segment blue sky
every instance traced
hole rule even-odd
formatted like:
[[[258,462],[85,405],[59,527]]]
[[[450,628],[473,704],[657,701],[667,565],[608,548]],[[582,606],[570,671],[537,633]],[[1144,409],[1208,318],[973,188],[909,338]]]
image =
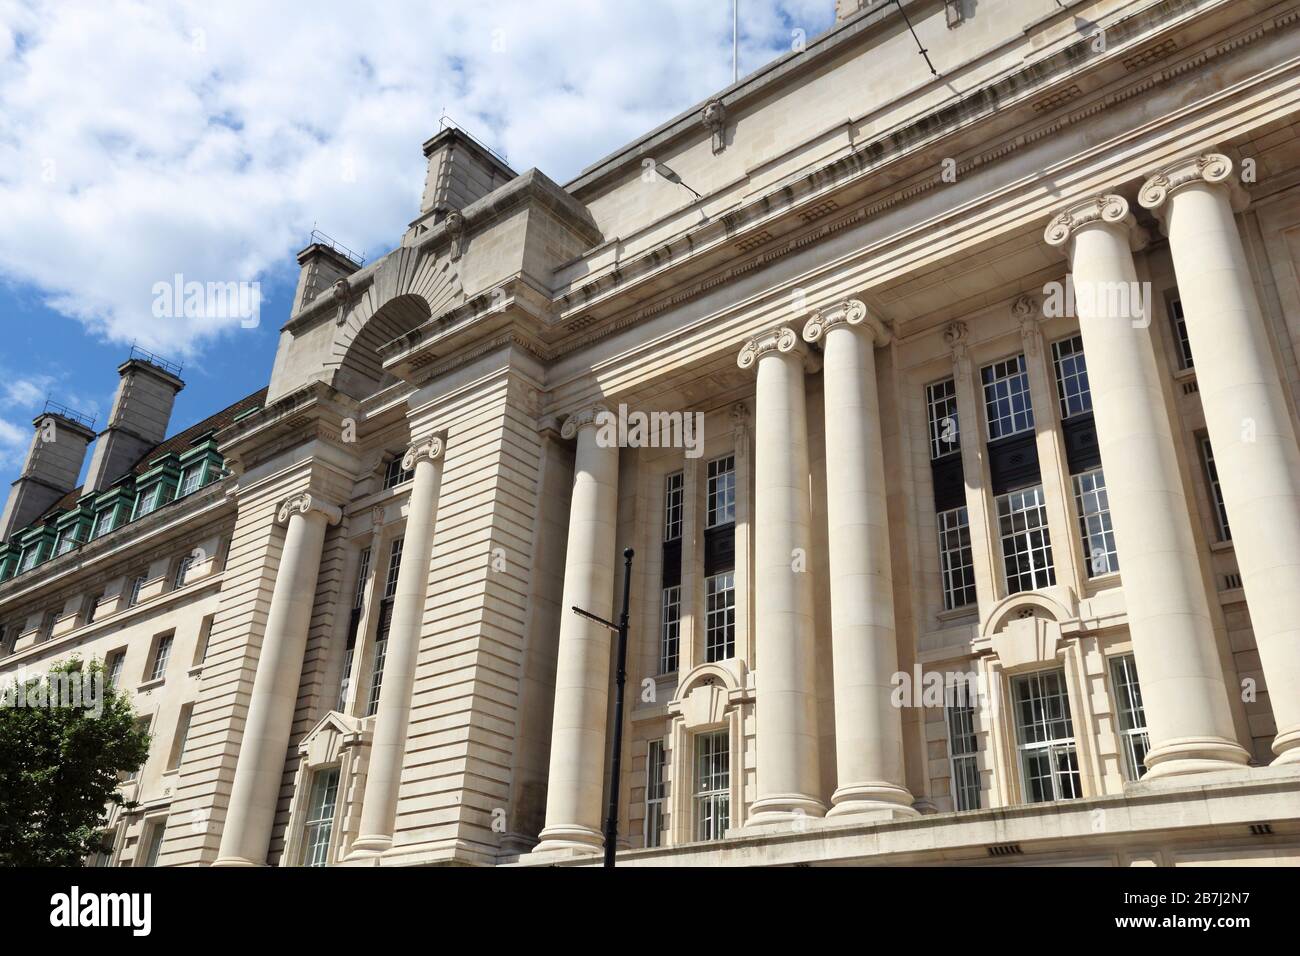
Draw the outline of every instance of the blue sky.
[[[370,6],[320,0],[306,17],[298,4],[227,0],[222,3],[0,0],[0,479],[5,489],[17,475],[46,395],[105,421],[117,382],[116,369],[136,342],[186,366],[170,430],[177,431],[266,384],[296,282],[295,254],[315,226],[371,259],[391,248],[417,211],[424,173],[420,147],[446,114],[503,154],[517,171],[537,167],[561,184],[607,153],[731,83],[731,0],[493,0],[388,1]],[[827,30],[833,19],[834,0],[741,0],[741,75]],[[179,274],[187,281],[257,283],[262,296],[256,324],[238,315],[159,316],[154,286]]]

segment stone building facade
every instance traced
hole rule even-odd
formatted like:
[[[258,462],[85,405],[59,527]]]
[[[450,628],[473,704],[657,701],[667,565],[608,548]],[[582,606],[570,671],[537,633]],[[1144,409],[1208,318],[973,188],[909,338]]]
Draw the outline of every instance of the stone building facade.
[[[65,416],[47,443],[44,415],[4,515],[0,615],[6,676],[76,654],[104,657],[155,733],[149,762],[124,788],[141,806],[110,821],[114,865],[577,865],[597,860],[607,793],[613,668],[610,635],[568,609],[612,617],[621,599],[622,549],[635,549],[620,805],[622,865],[831,863],[1191,865],[1300,863],[1300,171],[1300,3],[1295,0],[839,0],[836,27],[559,185],[535,169],[521,174],[456,128],[430,138],[422,208],[391,252],[364,266],[324,242],[309,245],[268,388],[169,439],[166,424],[179,377],[147,356],[130,360],[106,431]],[[92,438],[90,477],[72,488]]]

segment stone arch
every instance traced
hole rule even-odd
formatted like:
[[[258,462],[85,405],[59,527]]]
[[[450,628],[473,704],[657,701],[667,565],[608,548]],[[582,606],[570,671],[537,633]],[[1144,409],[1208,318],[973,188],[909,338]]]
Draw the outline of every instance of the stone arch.
[[[383,370],[379,347],[407,334],[430,319],[462,304],[465,298],[457,270],[448,257],[436,257],[412,248],[401,247],[376,264],[373,281],[348,304],[334,338],[332,352],[325,364],[327,379],[338,390],[354,398],[363,399],[393,381]]]
[[[1069,609],[1054,597],[1038,591],[1027,591],[1009,595],[993,606],[982,629],[982,637],[990,638],[1004,630],[1010,622],[1025,617],[1041,617],[1058,623],[1068,621],[1074,616]]]

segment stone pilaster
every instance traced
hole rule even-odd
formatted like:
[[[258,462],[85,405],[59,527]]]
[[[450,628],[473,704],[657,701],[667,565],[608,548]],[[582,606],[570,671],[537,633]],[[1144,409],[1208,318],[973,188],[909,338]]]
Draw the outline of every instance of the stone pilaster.
[[[1207,151],[1157,171],[1140,190],[1140,203],[1164,219],[1196,367],[1197,382],[1255,637],[1277,727],[1273,748],[1277,763],[1300,763],[1300,592],[1300,451],[1269,336],[1233,211],[1244,204],[1245,194],[1232,178],[1232,161],[1222,154]]]
[[[1087,357],[1096,426],[1118,550],[1129,629],[1141,685],[1151,744],[1146,760],[1150,778],[1232,768],[1248,761],[1236,739],[1172,434],[1147,322],[1144,318],[1132,251],[1142,239],[1124,197],[1104,194],[1072,205],[1051,221],[1044,236],[1049,244],[1065,249],[1071,262],[1079,323]]]
[[[892,679],[898,668],[881,421],[874,355],[875,346],[888,344],[890,335],[859,300],[850,300],[833,309],[817,312],[802,331],[806,342],[823,342],[823,384],[825,408],[827,504],[838,786],[832,797],[831,815],[867,813],[892,818],[916,815],[905,782],[901,712],[891,704]]]

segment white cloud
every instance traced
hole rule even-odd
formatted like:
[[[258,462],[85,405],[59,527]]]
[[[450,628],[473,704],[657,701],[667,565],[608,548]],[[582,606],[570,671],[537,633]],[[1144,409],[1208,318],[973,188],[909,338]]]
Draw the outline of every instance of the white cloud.
[[[0,417],[0,467],[17,470],[22,465],[32,438],[32,428],[23,428]]]
[[[315,2],[306,16],[299,4],[230,0],[221,3],[0,0],[0,246],[0,277],[41,290],[48,304],[104,338],[192,358],[213,336],[238,327],[238,320],[156,319],[151,288],[178,273],[197,281],[254,281],[289,265],[313,224],[372,256],[392,246],[417,209],[424,171],[419,144],[436,131],[442,110],[496,148],[520,171],[535,166],[562,183],[586,165],[730,82],[730,3],[725,0],[660,0],[654,3],[612,3],[607,0],[528,0],[355,3]],[[745,0],[742,63],[750,70],[786,50],[796,26],[812,37],[830,21],[833,0]]]

